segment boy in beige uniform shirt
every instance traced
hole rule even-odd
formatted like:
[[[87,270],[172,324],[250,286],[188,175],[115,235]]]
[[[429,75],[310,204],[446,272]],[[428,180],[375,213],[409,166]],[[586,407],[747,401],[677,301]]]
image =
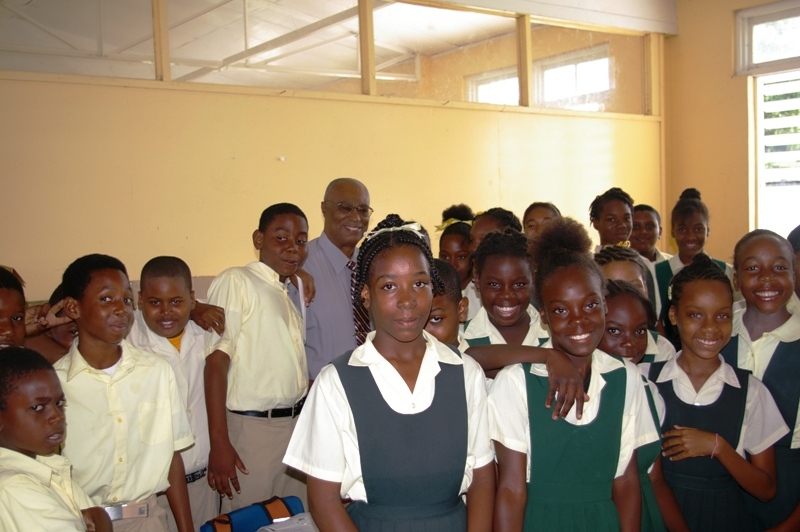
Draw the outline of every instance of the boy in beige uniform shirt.
[[[133,317],[132,292],[124,265],[113,257],[95,254],[76,259],[64,273],[62,282],[66,296],[64,311],[77,325],[80,336],[67,355],[56,363],[55,368],[68,401],[67,418],[71,436],[63,446],[63,455],[73,463],[74,478],[96,504],[105,507],[113,522],[115,532],[127,531],[162,532],[167,530],[166,513],[156,504],[156,494],[165,490],[181,532],[194,530],[189,506],[184,467],[179,452],[194,442],[172,368],[160,357],[140,351],[123,340],[130,328]]]
[[[308,226],[305,214],[295,205],[284,203],[271,206],[262,213],[258,228],[253,234],[253,244],[259,251],[259,261],[223,271],[209,287],[208,303],[223,307],[226,313],[226,328],[221,338],[215,335],[209,345],[205,373],[205,382],[211,443],[208,483],[223,496],[222,511],[226,512],[275,496],[297,495],[306,502],[306,486],[296,472],[290,472],[282,460],[308,390],[308,374],[303,339],[303,326],[299,311],[289,297],[286,285],[306,258]]]

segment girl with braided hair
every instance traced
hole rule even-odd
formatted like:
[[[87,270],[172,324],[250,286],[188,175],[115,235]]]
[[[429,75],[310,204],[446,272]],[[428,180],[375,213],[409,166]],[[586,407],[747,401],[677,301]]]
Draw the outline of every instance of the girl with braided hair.
[[[732,337],[733,295],[729,279],[721,268],[705,254],[700,253],[670,281],[671,303],[668,317],[679,333],[682,349],[672,361],[652,363],[648,376],[656,385],[665,403],[666,413],[663,423],[662,466],[665,480],[672,490],[690,530],[748,531],[757,529],[748,510],[742,490],[761,501],[771,500],[776,494],[775,444],[789,431],[768,389],[749,372],[728,365],[720,353]]]
[[[390,215],[366,237],[358,257],[357,288],[376,328],[363,345],[340,357],[323,369],[310,392],[284,459],[286,464],[307,473],[310,510],[319,531],[393,531],[432,530],[448,532],[491,529],[494,488],[493,455],[489,439],[483,374],[476,362],[443,344],[423,330],[431,310],[433,294],[444,290],[419,224],[409,224],[396,215]],[[354,500],[345,510],[341,499]],[[462,494],[466,492],[466,508],[462,501]]]

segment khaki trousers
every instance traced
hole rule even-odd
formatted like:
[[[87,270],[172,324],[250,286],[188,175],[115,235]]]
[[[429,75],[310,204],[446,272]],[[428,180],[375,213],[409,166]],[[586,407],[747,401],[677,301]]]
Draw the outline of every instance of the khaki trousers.
[[[262,418],[239,415],[227,411],[227,419],[230,441],[250,474],[237,473],[241,491],[240,495],[235,493],[232,501],[223,496],[221,513],[226,513],[239,508],[277,496],[295,495],[300,498],[306,510],[308,509],[306,480],[303,473],[288,468],[282,461],[297,420],[290,417],[278,418]]]
[[[212,490],[208,484],[207,478],[205,476],[187,485],[193,522],[195,530],[197,530],[208,521],[220,515],[220,497],[216,491]],[[166,511],[168,523],[169,532],[178,532],[177,526],[166,495],[162,493],[158,497],[158,505]]]

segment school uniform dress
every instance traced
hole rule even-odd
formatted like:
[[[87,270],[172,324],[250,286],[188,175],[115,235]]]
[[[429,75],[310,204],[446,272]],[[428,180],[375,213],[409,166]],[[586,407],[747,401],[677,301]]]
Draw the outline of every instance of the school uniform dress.
[[[462,291],[462,297],[466,297],[468,300],[468,321],[474,319],[478,312],[482,307],[482,302],[476,288],[473,280],[471,280],[467,286]]]
[[[742,456],[761,453],[781,439],[788,430],[773,399],[766,387],[748,372],[733,368],[720,357],[720,366],[707,380],[699,391],[695,390],[689,378],[678,363],[679,357],[663,363],[654,363],[650,370],[650,379],[655,382],[666,405],[666,412],[662,428],[665,432],[677,425],[694,428],[719,434]],[[692,531],[718,530],[735,531],[755,530],[752,518],[746,507],[742,492],[737,483],[720,462],[704,455],[674,462],[662,457],[662,466],[665,479],[671,488],[686,521]]]
[[[474,469],[491,463],[493,456],[489,435],[483,372],[476,362],[466,355],[459,355],[424,331],[427,346],[413,392],[394,368],[373,346],[374,331],[364,344],[323,369],[313,386],[284,459],[286,464],[319,479],[341,484],[340,495],[355,501],[346,509],[360,531],[466,531],[466,513],[460,495],[469,489]]]
[[[122,356],[114,369],[100,370],[90,367],[79,351],[79,341],[74,342],[68,353],[54,365],[67,400],[66,416],[68,431],[62,453],[73,465],[73,477],[97,506],[113,506],[132,503],[147,503],[149,517],[121,519],[113,522],[115,531],[128,530],[167,530],[166,514],[156,502],[156,494],[169,488],[168,474],[174,453],[190,446],[194,440],[173,370],[161,357],[141,351],[123,340],[121,344]]]
[[[624,473],[636,449],[658,440],[658,433],[652,418],[640,373],[631,363],[597,350],[592,355],[591,374],[588,392],[592,400],[584,405],[583,417],[578,421],[573,408],[566,418],[553,421],[551,410],[543,407],[548,390],[547,370],[544,364],[517,364],[504,368],[497,376],[489,395],[490,437],[512,451],[526,453],[527,502],[524,525],[524,531],[581,530],[620,530],[620,520],[611,496],[613,481]],[[552,347],[548,341],[543,347]]]
[[[308,373],[303,338],[304,330],[301,315],[289,296],[286,283],[280,281],[279,274],[262,262],[256,261],[242,267],[236,267],[223,271],[210,285],[208,297],[209,303],[223,307],[226,313],[226,326],[222,336],[207,332],[207,355],[219,349],[230,357],[226,403],[229,440],[249,471],[248,475],[238,475],[241,492],[231,500],[223,497],[221,510],[225,513],[275,496],[296,495],[307,505],[306,486],[303,481],[290,474],[285,465],[281,462],[308,390]]]
[[[732,366],[751,371],[756,378],[760,379],[770,392],[784,420],[790,431],[775,444],[777,490],[775,498],[765,504],[746,494],[745,498],[754,516],[759,529],[771,528],[785,520],[800,501],[800,417],[797,412],[800,407],[800,313],[792,306],[790,319],[774,330],[766,333],[760,339],[752,340],[742,321],[745,309],[735,310],[733,320],[733,337],[722,353],[723,358]]]
[[[186,476],[193,521],[197,528],[219,514],[220,498],[216,491],[210,489],[206,479],[210,446],[210,442],[204,386],[205,350],[205,331],[192,321],[188,322],[182,333],[179,352],[166,338],[160,336],[148,328],[141,311],[137,310],[132,328],[126,339],[135,347],[163,358],[173,369],[184,409],[187,415],[194,439],[194,444],[181,452]],[[170,531],[177,532],[177,525],[165,495],[161,493],[158,497],[158,503],[167,513]]]
[[[6,448],[0,448],[0,530],[7,532],[20,532],[85,531],[86,527],[80,510],[95,506],[81,487],[72,480],[71,465],[67,459],[58,455],[30,457]]]
[[[657,312],[660,308],[660,296],[656,280],[656,264],[672,259],[673,255],[655,249],[656,260],[651,261],[642,255],[642,259],[649,272],[649,276],[646,281],[647,282],[648,296],[654,308]]]

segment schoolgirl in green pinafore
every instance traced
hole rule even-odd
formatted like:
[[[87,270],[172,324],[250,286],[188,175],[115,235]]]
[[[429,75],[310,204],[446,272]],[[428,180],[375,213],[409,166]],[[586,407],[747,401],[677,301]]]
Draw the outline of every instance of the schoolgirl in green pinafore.
[[[534,287],[543,321],[550,328],[551,340],[543,346],[558,349],[568,356],[584,379],[584,391],[592,398],[585,406],[580,420],[572,410],[565,418],[553,420],[551,411],[543,406],[548,392],[547,369],[541,364],[508,366],[498,374],[489,394],[489,419],[498,467],[498,488],[495,507],[495,530],[538,530],[611,531],[639,528],[640,495],[635,449],[658,439],[638,369],[631,363],[597,349],[605,330],[604,277],[590,255],[591,241],[582,225],[568,217],[552,222],[533,244],[532,259],[538,266]]]

